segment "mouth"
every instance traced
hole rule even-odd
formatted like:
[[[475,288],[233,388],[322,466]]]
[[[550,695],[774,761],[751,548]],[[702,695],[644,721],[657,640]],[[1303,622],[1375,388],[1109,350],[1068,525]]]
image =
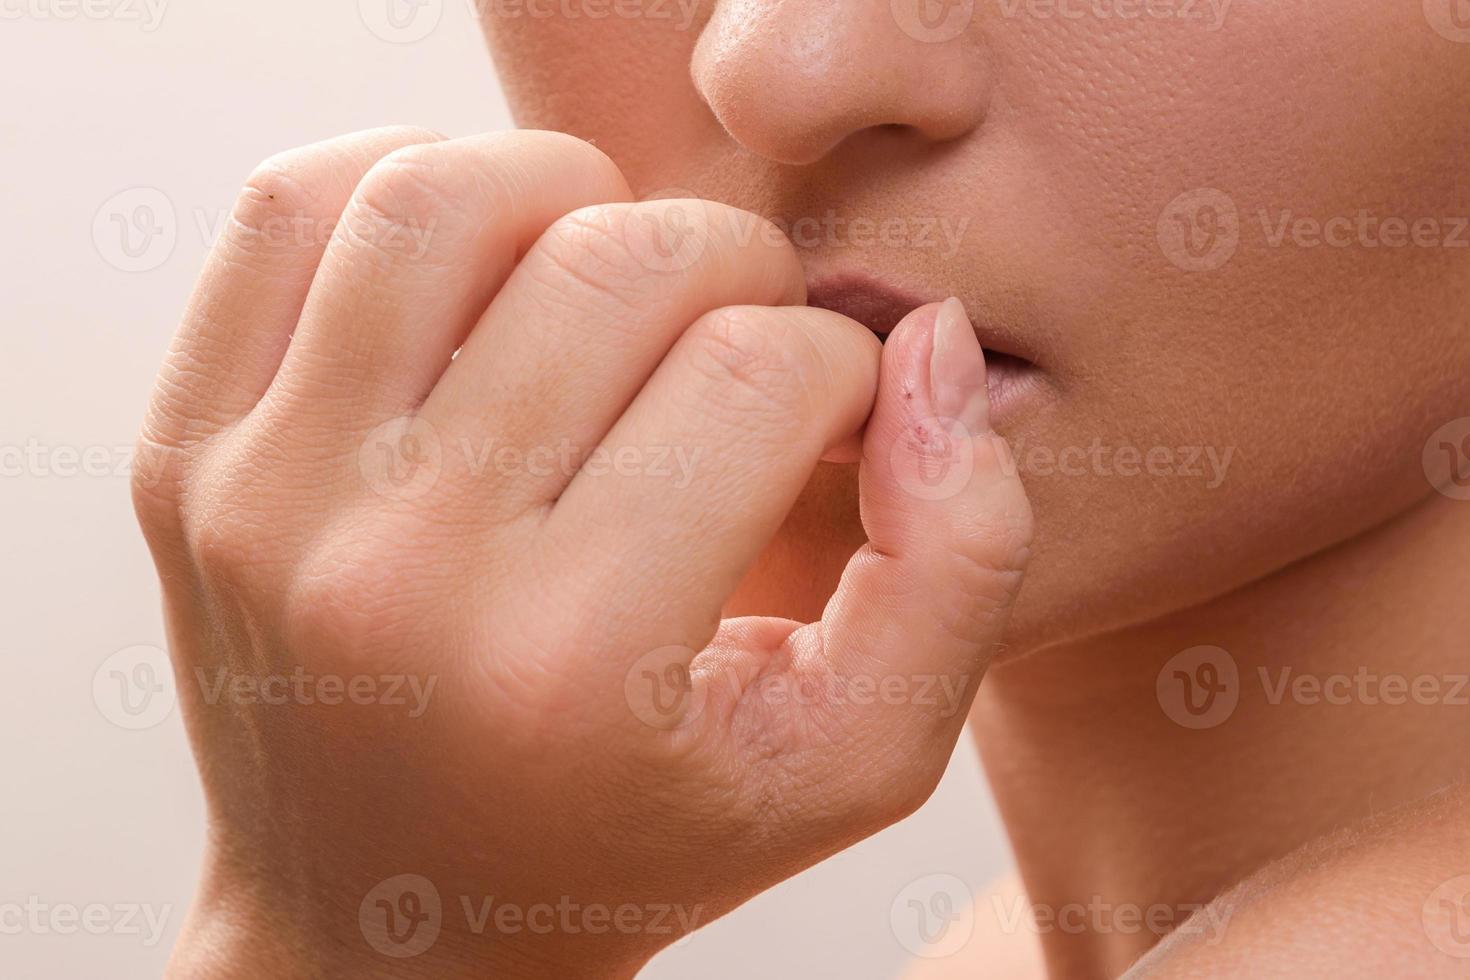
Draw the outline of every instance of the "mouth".
[[[944,296],[926,297],[863,276],[835,276],[816,279],[808,285],[808,306],[836,312],[867,326],[883,341],[910,312],[927,303],[942,300]],[[984,352],[993,418],[998,429],[1014,414],[1020,401],[1043,384],[1042,371],[1025,353],[1019,340],[1009,332],[1003,333],[986,323],[979,305],[966,302],[967,307]]]

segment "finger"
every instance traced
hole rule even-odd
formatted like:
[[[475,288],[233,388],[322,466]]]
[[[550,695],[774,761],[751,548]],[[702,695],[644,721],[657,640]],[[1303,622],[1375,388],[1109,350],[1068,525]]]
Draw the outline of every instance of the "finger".
[[[865,438],[860,487],[863,522],[869,541],[849,564],[820,622],[797,631],[787,643],[798,671],[818,665],[841,685],[856,677],[917,691],[923,686],[959,693],[963,704],[879,703],[875,706],[847,705],[851,729],[911,749],[903,733],[931,741],[940,770],[962,725],[966,709],[1001,638],[1029,553],[1033,522],[1028,500],[1005,443],[990,428],[983,353],[959,300],[918,309],[895,330],[885,348],[879,395]]]
[[[328,240],[358,182],[380,158],[405,146],[441,140],[440,135],[417,128],[395,127],[351,134],[273,156],[260,165],[247,181],[205,265],[161,372],[149,424],[155,435],[179,442],[186,432],[201,437],[228,426],[253,408],[274,377],[304,304]]]
[[[838,314],[810,308],[733,307],[715,311],[698,320],[682,337],[559,500],[544,527],[543,546],[561,559],[560,586],[568,594],[596,594],[610,614],[607,629],[627,649],[642,650],[675,643],[699,650],[713,636],[723,604],[791,508],[823,453],[863,425],[874,402],[881,347],[870,330]],[[620,610],[643,611],[661,610],[663,615],[622,621]],[[620,556],[617,563],[579,560],[585,554]]]
[[[473,443],[491,446],[516,479],[490,480],[483,493],[485,507],[520,510],[557,499],[576,471],[567,463],[599,444],[686,328],[707,311],[733,305],[802,305],[805,301],[804,273],[792,245],[773,225],[752,214],[708,201],[661,200],[632,205],[605,205],[576,211],[553,224],[519,264],[425,404],[422,415],[442,432],[469,436]]]
[[[563,134],[517,130],[407,148],[382,159],[360,182],[331,241],[270,398],[296,421],[354,434],[418,406],[451,361],[452,355],[511,272],[517,259],[555,219],[578,207],[629,198],[628,187],[613,162],[589,144]]]
[[[727,620],[715,641],[679,678],[678,699],[666,716],[645,710],[646,697],[628,697],[640,720],[659,729],[674,728],[728,751],[746,765],[753,750],[760,752],[746,777],[752,804],[779,797],[804,818],[776,830],[826,846],[875,831],[909,814],[929,797],[946,768],[982,674],[1000,639],[1026,563],[1031,533],[1031,511],[1004,443],[990,430],[983,355],[959,301],[919,308],[895,329],[885,346],[877,401],[867,427],[860,478],[862,517],[870,541],[853,557],[820,622],[801,626],[772,618]],[[781,765],[764,764],[777,754]]]

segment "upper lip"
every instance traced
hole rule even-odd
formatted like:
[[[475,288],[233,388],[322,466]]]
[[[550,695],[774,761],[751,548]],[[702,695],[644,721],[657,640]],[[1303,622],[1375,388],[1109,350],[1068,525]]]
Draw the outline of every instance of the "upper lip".
[[[814,277],[809,281],[807,305],[836,312],[864,324],[881,336],[887,336],[907,314],[926,303],[940,301],[944,296],[925,298],[905,288],[885,283],[870,276],[855,274],[839,274]],[[1030,361],[1031,357],[1011,331],[999,329],[999,325],[987,323],[982,309],[967,302],[967,309],[982,345],[989,352],[1008,355]]]
[[[864,324],[881,336],[887,335],[909,313],[925,303],[924,299],[906,291],[859,276],[841,275],[816,279],[808,284],[807,301],[809,306],[833,311]]]

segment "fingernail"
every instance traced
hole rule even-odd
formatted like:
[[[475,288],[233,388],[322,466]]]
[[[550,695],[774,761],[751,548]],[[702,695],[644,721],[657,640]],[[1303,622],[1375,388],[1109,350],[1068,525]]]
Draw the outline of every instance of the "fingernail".
[[[989,429],[989,401],[986,369],[982,350],[963,305],[957,298],[950,298],[941,305],[934,324],[930,372],[931,391],[935,412],[939,417],[956,419],[971,433],[983,432]]]

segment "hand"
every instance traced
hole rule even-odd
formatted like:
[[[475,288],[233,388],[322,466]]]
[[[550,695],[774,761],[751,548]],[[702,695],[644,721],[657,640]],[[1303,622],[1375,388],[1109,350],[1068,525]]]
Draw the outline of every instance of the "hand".
[[[882,347],[867,328],[806,306],[803,272],[792,245],[760,218],[708,201],[633,202],[624,178],[599,151],[564,134],[521,132],[455,140],[399,128],[350,136],[270,159],[251,179],[206,267],[162,372],[141,442],[152,465],[135,483],[135,503],[162,578],[174,665],[211,817],[203,885],[171,967],[177,976],[629,976],[658,949],[768,887],[913,811],[940,779],[1019,582],[1031,532],[1027,499],[990,428],[981,351],[957,301],[915,311]],[[818,462],[861,442],[862,519],[871,542],[854,557],[820,623],[721,618],[721,606],[779,525]]]

